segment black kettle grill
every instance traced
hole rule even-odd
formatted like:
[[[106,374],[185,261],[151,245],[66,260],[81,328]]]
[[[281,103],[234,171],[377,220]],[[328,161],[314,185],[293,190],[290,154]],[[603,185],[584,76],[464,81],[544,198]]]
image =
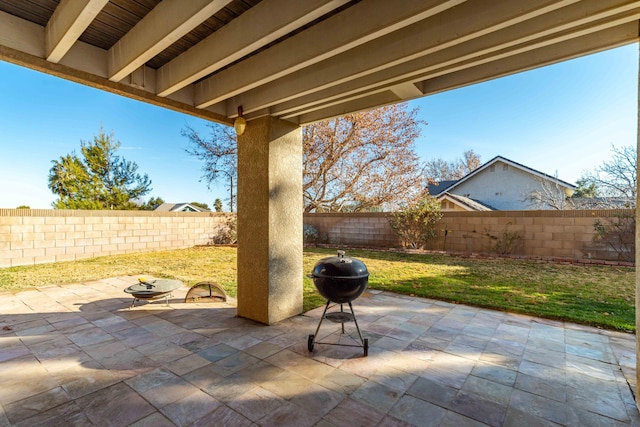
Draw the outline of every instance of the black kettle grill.
[[[336,256],[321,259],[315,264],[312,273],[307,276],[312,278],[315,286],[320,294],[328,300],[315,333],[308,336],[308,351],[313,351],[315,343],[321,344],[338,345],[363,348],[365,358],[368,354],[368,339],[363,338],[359,328],[351,302],[360,296],[367,288],[369,273],[364,263],[358,259],[345,257],[345,252],[338,250]],[[315,341],[323,321],[325,318],[336,323],[341,323],[341,333],[345,335],[345,328],[344,323],[354,321],[361,344],[355,345]],[[329,308],[339,305],[341,310],[338,312],[326,313]],[[343,306],[347,302],[351,312],[345,312]]]

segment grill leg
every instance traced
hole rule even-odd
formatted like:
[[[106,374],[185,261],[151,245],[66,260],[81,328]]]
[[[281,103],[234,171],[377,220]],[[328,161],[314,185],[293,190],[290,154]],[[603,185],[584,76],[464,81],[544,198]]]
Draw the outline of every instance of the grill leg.
[[[318,333],[321,325],[323,321],[327,310],[330,304],[330,301],[328,300],[322,315],[320,321],[318,325],[315,333],[315,337],[318,337]]]
[[[351,302],[347,303],[349,304],[356,328],[361,341],[364,347],[364,340],[361,334],[356,318]],[[343,325],[343,330],[344,328],[344,323]]]

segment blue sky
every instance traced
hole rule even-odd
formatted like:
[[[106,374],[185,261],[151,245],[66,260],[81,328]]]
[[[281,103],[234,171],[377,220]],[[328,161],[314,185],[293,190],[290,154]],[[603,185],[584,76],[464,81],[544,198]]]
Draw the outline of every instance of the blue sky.
[[[637,124],[638,45],[634,44],[475,85],[423,98],[410,104],[420,108],[420,115],[428,122],[417,145],[419,154],[423,159],[440,158],[451,160],[459,158],[464,151],[473,149],[485,162],[498,155],[552,175],[557,174],[560,179],[574,183],[586,170],[591,170],[610,158],[612,144],[617,146],[636,145]]]
[[[485,161],[499,155],[573,183],[587,170],[592,170],[610,157],[612,146],[636,145],[638,45],[630,45],[527,72],[427,97],[411,102],[427,125],[416,143],[417,152],[423,161],[438,158],[454,160],[471,148]],[[35,208],[49,208],[56,197],[47,189],[47,177],[52,161],[79,149],[81,141],[91,141],[102,126],[122,143],[120,155],[137,163],[140,171],[149,175],[154,190],[146,197],[160,197],[169,202],[203,202],[212,206],[215,198],[227,199],[228,193],[222,181],[210,190],[201,179],[201,162],[184,152],[188,141],[179,134],[186,125],[206,131],[203,120],[100,91],[0,61],[0,208],[14,208],[22,204]]]

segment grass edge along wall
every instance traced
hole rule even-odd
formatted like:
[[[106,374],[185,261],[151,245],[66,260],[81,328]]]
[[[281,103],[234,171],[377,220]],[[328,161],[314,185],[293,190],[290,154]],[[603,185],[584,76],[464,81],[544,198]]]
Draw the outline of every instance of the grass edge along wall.
[[[7,267],[84,259],[93,257],[174,249],[213,244],[221,234],[225,234],[230,222],[235,218],[235,214],[207,212],[99,211],[76,210],[0,209],[0,268]]]
[[[636,219],[633,209],[612,210],[520,211],[464,212],[443,212],[443,217],[436,225],[437,237],[431,241],[426,249],[447,252],[510,255],[529,257],[542,257],[584,260],[625,261],[609,242],[594,240],[596,233],[594,225],[597,220],[605,224],[618,221],[620,217]],[[315,214],[305,214],[304,223],[316,228],[318,237],[314,243],[375,248],[395,248],[403,246],[387,222],[389,213],[319,213]],[[634,242],[633,231],[630,237]],[[632,252],[628,258],[633,259]]]
[[[234,214],[209,212],[197,213],[175,212],[0,209],[0,268],[5,267],[82,259],[100,256],[182,248],[212,244],[233,218]],[[427,249],[467,253],[496,253],[496,245],[508,236],[517,234],[521,238],[513,239],[509,248],[510,254],[528,257],[553,257],[583,260],[602,260],[619,261],[619,255],[605,243],[594,241],[594,222],[599,219],[605,222],[621,214],[633,215],[633,210],[589,210],[585,211],[505,211],[483,212],[445,212],[441,221],[437,224],[438,236]],[[325,214],[304,214],[304,223],[315,227],[318,232],[317,242],[330,245],[378,248],[399,248],[401,243],[388,224],[387,213],[329,213]]]

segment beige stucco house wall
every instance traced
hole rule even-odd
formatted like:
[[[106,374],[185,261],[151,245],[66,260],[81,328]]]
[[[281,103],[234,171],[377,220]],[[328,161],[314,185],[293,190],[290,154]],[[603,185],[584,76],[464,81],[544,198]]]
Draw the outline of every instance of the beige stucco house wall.
[[[445,189],[437,195],[440,199],[446,193],[464,197],[489,207],[493,210],[541,210],[551,209],[550,205],[542,205],[531,202],[528,197],[532,192],[553,193],[553,198],[562,199],[571,195],[575,189],[574,185],[500,156],[497,156],[459,180],[454,184]]]

